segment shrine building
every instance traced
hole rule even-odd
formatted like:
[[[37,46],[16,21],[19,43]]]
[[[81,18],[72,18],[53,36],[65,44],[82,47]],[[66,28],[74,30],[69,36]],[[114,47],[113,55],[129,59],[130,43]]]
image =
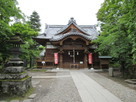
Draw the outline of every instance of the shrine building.
[[[99,68],[100,62],[98,55],[94,50],[98,47],[93,43],[92,44],[92,40],[96,39],[99,34],[96,29],[95,25],[78,25],[74,19],[75,18],[71,18],[68,23],[67,25],[46,25],[45,31],[44,33],[39,35],[35,38],[33,39],[36,41],[40,44],[44,46],[45,46],[45,50],[43,53],[43,57],[37,60],[37,67],[41,68],[45,67],[43,68],[91,68],[91,67],[95,68]]]

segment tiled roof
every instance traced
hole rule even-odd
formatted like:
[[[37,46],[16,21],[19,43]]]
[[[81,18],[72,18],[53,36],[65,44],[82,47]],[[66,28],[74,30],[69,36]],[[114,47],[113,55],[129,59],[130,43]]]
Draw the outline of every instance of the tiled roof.
[[[68,33],[61,35],[58,36],[58,35],[51,38],[50,41],[58,41],[66,37],[75,35],[80,36],[81,36],[86,39],[89,40],[94,40],[92,38],[94,37],[87,36],[81,33],[77,32],[68,32]]]
[[[67,25],[46,25],[44,34],[41,34],[36,37],[36,38],[41,39],[39,38],[44,39],[48,39],[52,41],[55,41],[63,39],[65,37],[72,35],[78,35],[83,37],[89,40],[91,40],[96,39],[99,34],[96,30],[96,29],[95,25],[77,25],[74,19],[72,18]],[[57,34],[60,33],[65,30],[65,29],[71,25],[72,24],[73,24],[79,29],[83,32],[86,34],[84,34],[77,32],[71,32],[64,34]]]

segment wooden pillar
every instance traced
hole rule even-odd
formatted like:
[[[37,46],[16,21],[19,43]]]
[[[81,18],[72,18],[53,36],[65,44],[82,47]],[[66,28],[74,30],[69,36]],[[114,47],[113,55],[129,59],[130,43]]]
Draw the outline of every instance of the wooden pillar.
[[[85,52],[84,59],[84,68],[88,68],[88,63],[87,60],[88,62],[87,58],[87,54]]]
[[[60,68],[63,68],[63,56],[61,52],[60,55]]]
[[[88,68],[88,47],[86,46],[84,50],[84,68]]]
[[[63,45],[62,47],[63,41],[61,41],[60,44],[60,52],[59,50],[60,54],[60,63],[59,67],[62,68],[63,68]]]

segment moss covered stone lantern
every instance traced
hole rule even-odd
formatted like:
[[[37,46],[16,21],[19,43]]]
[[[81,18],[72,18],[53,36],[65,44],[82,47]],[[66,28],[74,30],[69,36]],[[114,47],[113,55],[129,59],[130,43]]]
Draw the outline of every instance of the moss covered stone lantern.
[[[0,75],[0,85],[2,89],[1,90],[3,94],[18,95],[22,95],[26,92],[27,92],[28,89],[31,88],[32,84],[31,86],[31,77],[29,76],[28,75],[23,66],[24,61],[19,58],[19,54],[21,53],[20,45],[23,44],[24,44],[21,38],[20,38],[18,33],[16,34],[14,35],[16,36],[11,37],[10,41],[8,42],[10,43],[12,47],[11,50],[12,57],[7,63],[7,67],[3,69],[3,71]]]

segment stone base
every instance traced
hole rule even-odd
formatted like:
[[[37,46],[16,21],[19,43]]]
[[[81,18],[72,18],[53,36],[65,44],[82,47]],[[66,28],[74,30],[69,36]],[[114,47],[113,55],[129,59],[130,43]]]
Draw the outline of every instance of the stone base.
[[[22,73],[14,74],[10,73],[12,74],[6,74],[2,73],[1,75],[0,73],[0,79],[2,80],[11,79],[12,80],[17,79],[21,79],[27,77],[29,75],[26,73]]]
[[[28,89],[32,87],[31,78],[32,77],[27,77],[22,79],[16,80],[0,80],[0,84],[2,85],[0,85],[2,88],[2,92],[3,94],[14,95],[21,95],[21,96],[28,91]]]
[[[24,72],[24,67],[22,66],[9,66],[11,67],[7,67],[4,69],[4,73],[19,73]]]
[[[124,81],[128,83],[131,84],[136,85],[136,79],[128,79]]]

